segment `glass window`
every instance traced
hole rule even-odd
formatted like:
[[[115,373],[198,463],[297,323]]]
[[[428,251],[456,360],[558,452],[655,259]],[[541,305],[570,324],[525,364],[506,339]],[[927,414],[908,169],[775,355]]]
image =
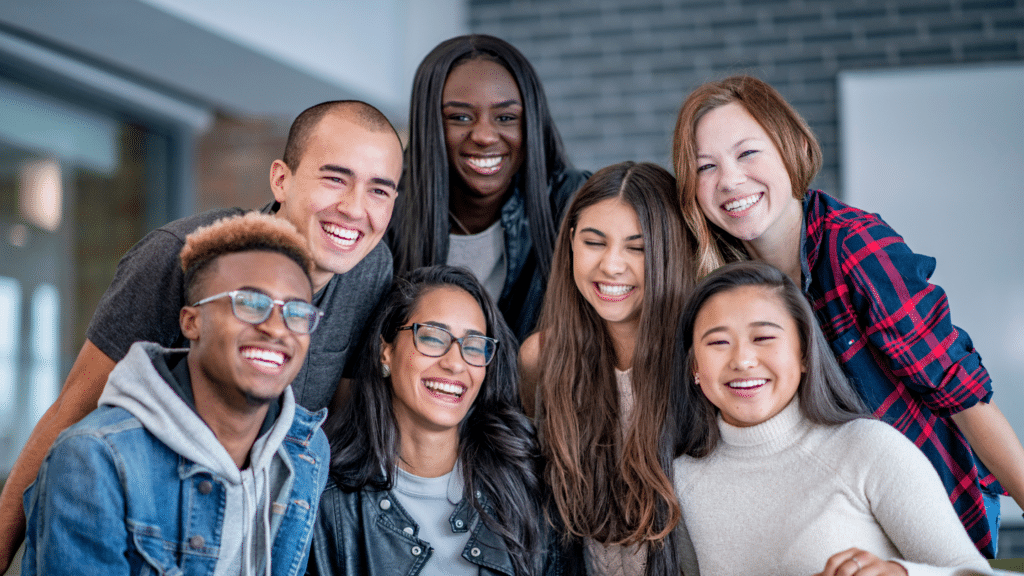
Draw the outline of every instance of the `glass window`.
[[[150,228],[153,218],[168,219],[161,209],[167,205],[170,140],[158,130],[141,124],[97,103],[79,101],[0,77],[0,244],[3,256],[0,260],[0,440],[0,479],[6,476],[36,421],[53,402],[85,338],[85,330],[99,299],[112,278],[119,258]]]

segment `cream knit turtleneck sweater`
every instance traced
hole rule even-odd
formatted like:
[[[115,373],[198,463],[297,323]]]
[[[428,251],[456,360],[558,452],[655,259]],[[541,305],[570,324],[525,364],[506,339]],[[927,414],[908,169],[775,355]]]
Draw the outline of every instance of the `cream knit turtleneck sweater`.
[[[886,560],[898,560],[912,576],[956,573],[955,567],[990,572],[989,566],[973,545],[957,517],[937,475],[921,451],[895,429],[877,420],[859,419],[840,426],[819,426],[804,419],[796,398],[783,411],[765,423],[741,429],[718,420],[723,440],[711,455],[701,460],[686,456],[676,459],[674,481],[684,515],[683,570],[687,576],[770,574],[808,576],[822,571],[829,556],[852,547],[862,548]]]

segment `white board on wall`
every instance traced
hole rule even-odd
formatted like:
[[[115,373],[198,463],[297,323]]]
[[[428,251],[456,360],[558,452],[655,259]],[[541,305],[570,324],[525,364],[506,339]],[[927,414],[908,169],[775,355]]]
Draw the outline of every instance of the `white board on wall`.
[[[994,400],[1010,421],[1020,439],[1024,437],[1024,173],[1024,64],[928,69],[845,72],[839,75],[840,163],[845,202],[880,215],[903,237],[914,251],[936,257],[938,264],[932,281],[946,289],[954,323],[969,333],[993,379]],[[1020,522],[1020,516],[1003,513],[1006,523]]]

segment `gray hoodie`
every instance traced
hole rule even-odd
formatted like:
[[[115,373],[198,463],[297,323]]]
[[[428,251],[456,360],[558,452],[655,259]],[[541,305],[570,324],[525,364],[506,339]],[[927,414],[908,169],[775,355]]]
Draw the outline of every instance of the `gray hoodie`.
[[[250,467],[241,471],[213,432],[174,388],[192,388],[189,382],[167,382],[175,378],[167,363],[183,362],[188,350],[169,350],[153,343],[140,342],[133,345],[124,359],[114,366],[98,404],[121,407],[137,418],[146,429],[176,453],[208,469],[223,485],[226,491],[226,503],[219,557],[214,576],[250,576],[262,566],[265,575],[271,575],[271,534],[270,507],[284,487],[290,485],[292,472],[286,458],[280,457],[281,444],[292,424],[296,405],[291,387],[286,388],[281,400],[281,409],[275,421],[257,439],[250,452]]]

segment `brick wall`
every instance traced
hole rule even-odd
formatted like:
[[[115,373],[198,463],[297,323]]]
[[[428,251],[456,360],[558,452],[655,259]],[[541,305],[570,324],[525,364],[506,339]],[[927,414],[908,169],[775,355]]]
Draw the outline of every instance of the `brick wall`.
[[[273,161],[282,157],[288,131],[288,123],[263,119],[253,119],[218,115],[210,129],[198,139],[196,157],[197,186],[196,211],[200,212],[215,208],[236,206],[244,208],[259,209],[273,199],[269,183],[270,168]]]
[[[675,116],[686,93],[704,81],[740,72],[753,74],[771,83],[802,113],[822,143],[825,164],[814,185],[841,195],[838,179],[837,73],[846,70],[902,68],[1024,60],[1024,0],[559,0],[470,0],[470,30],[500,36],[517,46],[538,69],[568,151],[577,166],[594,169],[626,159],[655,161],[671,169],[670,152]]]

